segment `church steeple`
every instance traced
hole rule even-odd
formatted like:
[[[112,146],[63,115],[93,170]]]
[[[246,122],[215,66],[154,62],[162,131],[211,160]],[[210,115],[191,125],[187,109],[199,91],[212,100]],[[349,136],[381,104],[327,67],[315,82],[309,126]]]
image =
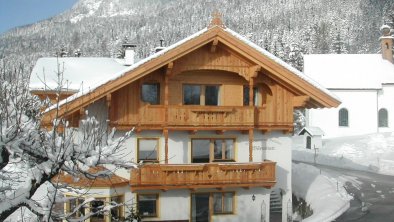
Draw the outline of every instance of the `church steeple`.
[[[383,59],[385,59],[391,62],[392,63],[394,63],[393,54],[393,41],[394,37],[389,34],[391,34],[390,32],[391,30],[389,26],[387,25],[383,25],[380,29],[382,33],[382,37],[380,37],[381,46],[381,50]]]

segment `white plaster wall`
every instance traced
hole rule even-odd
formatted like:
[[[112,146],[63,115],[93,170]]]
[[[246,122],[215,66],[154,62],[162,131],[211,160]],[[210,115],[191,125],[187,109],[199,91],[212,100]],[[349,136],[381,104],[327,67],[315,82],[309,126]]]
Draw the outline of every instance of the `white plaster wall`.
[[[339,137],[372,133],[377,132],[377,90],[354,90],[350,91],[340,90],[330,90],[334,93],[341,99],[342,103],[338,108],[312,109],[308,110],[307,119],[307,125],[320,127],[325,133],[325,138]],[[342,108],[347,108],[349,113],[349,127],[338,127],[338,111]]]

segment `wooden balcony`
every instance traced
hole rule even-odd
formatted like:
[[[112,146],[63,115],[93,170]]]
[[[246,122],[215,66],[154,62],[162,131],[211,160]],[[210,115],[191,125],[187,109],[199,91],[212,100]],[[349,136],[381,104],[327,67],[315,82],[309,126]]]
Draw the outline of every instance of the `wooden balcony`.
[[[261,187],[270,188],[275,185],[276,181],[275,172],[275,162],[267,161],[257,163],[219,163],[197,164],[147,164],[131,170],[131,176],[130,183],[132,191],[141,190],[158,190],[181,189],[215,188],[220,189],[231,187],[242,187],[246,188],[253,187]]]
[[[263,130],[282,130],[291,131],[293,127],[292,113],[279,113],[279,111],[274,112],[266,107],[234,106],[206,106],[184,105],[169,105],[166,112],[166,107],[163,105],[146,105],[136,110],[135,114],[131,115],[127,115],[117,118],[111,120],[111,126],[116,127],[119,129],[135,127],[143,129],[161,129],[165,127],[169,129],[190,130],[204,130],[208,129],[217,130],[223,129],[228,130],[246,130],[252,127]],[[165,117],[167,112],[169,117]]]

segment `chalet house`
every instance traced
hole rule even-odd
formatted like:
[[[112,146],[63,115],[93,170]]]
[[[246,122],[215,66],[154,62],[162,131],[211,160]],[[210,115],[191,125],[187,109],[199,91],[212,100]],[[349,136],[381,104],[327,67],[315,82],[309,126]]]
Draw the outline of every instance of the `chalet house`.
[[[130,171],[118,170],[109,181],[79,182],[68,181],[81,188],[89,186],[90,192],[96,199],[91,208],[75,212],[80,215],[115,200],[137,205],[144,221],[191,221],[195,222],[222,221],[287,221],[292,212],[291,203],[292,194],[291,183],[291,152],[294,108],[326,108],[339,106],[339,100],[328,91],[303,74],[245,38],[223,25],[219,17],[215,17],[208,27],[136,63],[121,70],[108,71],[108,77],[61,101],[59,113],[70,120],[71,125],[77,127],[86,110],[92,115],[120,131],[130,130],[135,126],[135,133],[125,143],[126,150],[123,159],[141,163],[140,167]],[[127,210],[123,207],[106,215],[97,215],[89,221],[110,221],[112,217],[127,217]],[[279,194],[279,209],[271,210],[271,192]],[[44,125],[49,124],[56,110],[49,110],[44,117]],[[64,207],[67,211],[84,198],[71,199]],[[89,65],[86,69],[97,69]],[[116,136],[124,134],[119,131]]]
[[[394,131],[394,77],[393,51],[393,37],[390,32],[390,28],[386,25],[381,27],[382,35],[380,39],[381,45],[381,54],[335,54],[313,55],[306,55],[304,59],[304,73],[312,78],[317,80],[325,87],[340,98],[342,103],[338,108],[332,109],[319,109],[307,111],[306,119],[309,126],[319,126],[325,133],[325,137],[332,137],[349,136],[381,132],[390,132]]]

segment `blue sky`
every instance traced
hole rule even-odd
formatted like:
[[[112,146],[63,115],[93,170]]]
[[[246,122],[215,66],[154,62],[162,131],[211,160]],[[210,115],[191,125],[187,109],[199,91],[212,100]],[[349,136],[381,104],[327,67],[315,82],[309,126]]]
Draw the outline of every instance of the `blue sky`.
[[[0,34],[14,27],[34,23],[34,22],[48,18],[58,14],[72,7],[72,5],[78,0],[0,0]]]

